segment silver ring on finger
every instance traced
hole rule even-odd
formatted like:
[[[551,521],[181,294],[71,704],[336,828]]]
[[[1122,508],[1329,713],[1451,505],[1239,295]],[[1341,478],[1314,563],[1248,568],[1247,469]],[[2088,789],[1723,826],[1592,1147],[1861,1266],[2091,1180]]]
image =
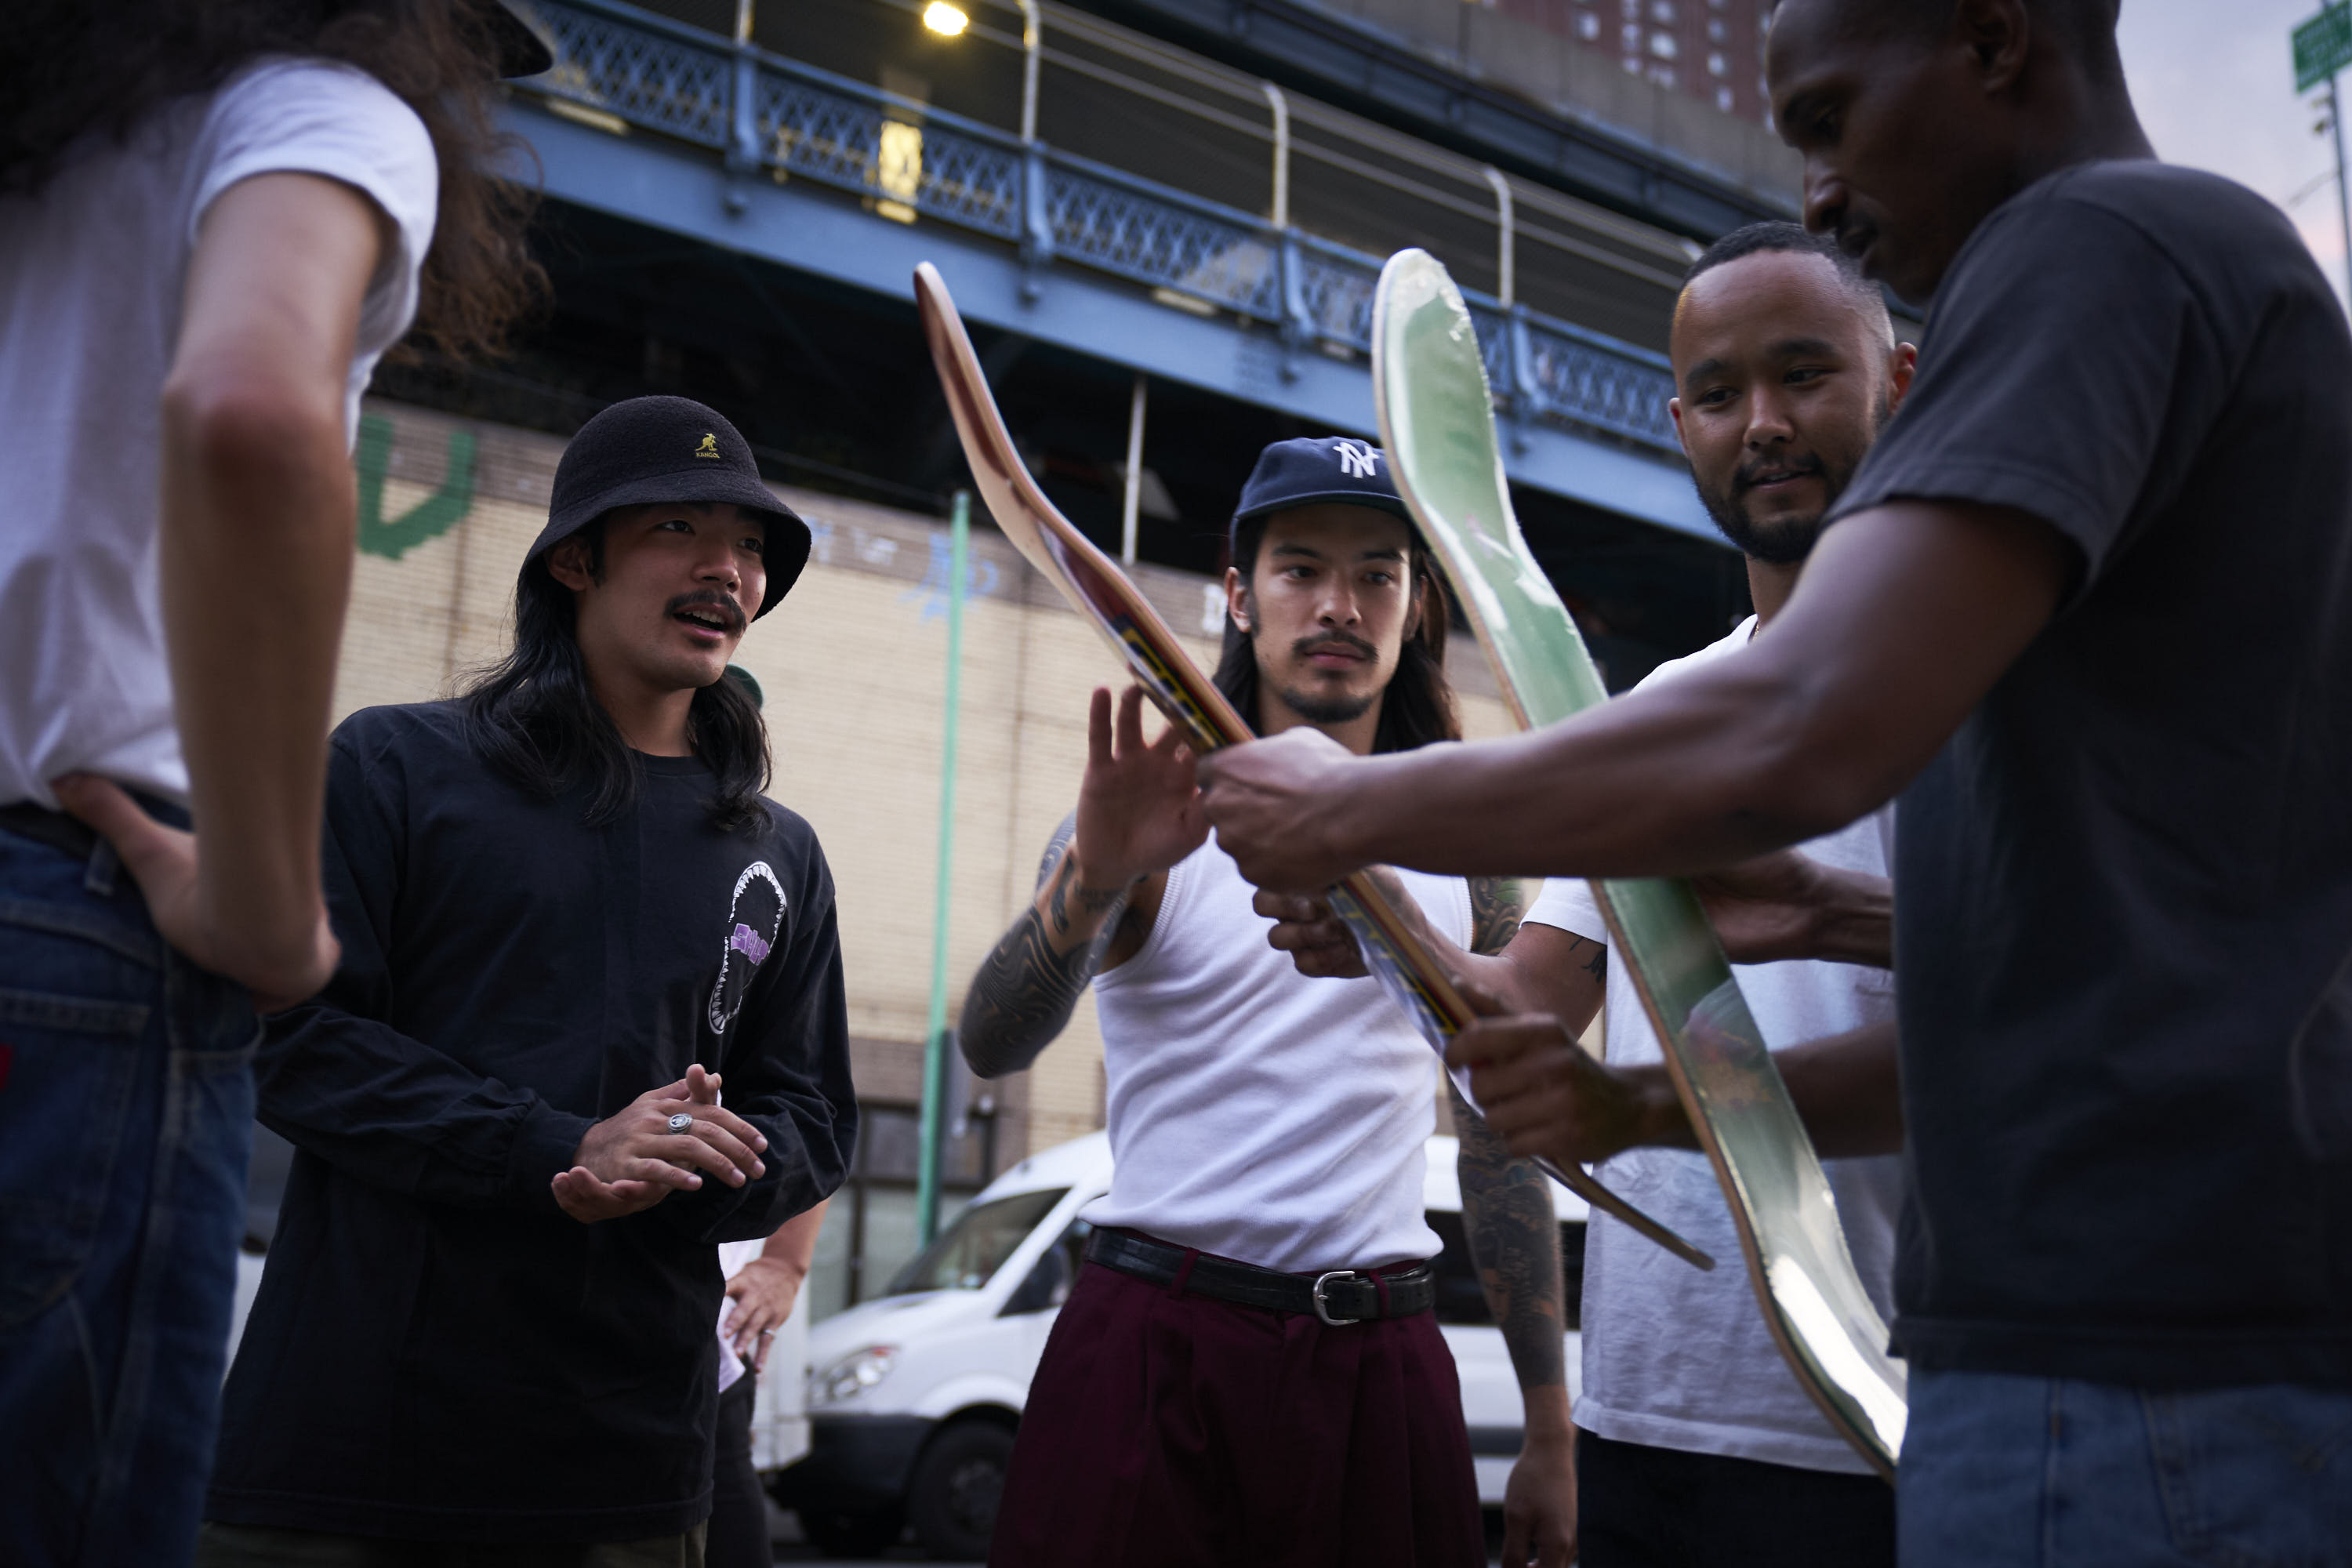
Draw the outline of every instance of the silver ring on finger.
[[[667,1131],[674,1135],[686,1133],[691,1131],[694,1125],[695,1118],[689,1113],[682,1111],[669,1115],[667,1122]]]

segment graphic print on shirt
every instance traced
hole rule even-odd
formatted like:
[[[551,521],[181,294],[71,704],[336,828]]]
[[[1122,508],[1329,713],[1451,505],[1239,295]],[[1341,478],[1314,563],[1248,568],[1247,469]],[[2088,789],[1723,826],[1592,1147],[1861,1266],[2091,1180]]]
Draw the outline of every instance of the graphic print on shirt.
[[[734,885],[728,919],[728,931],[718,974],[711,990],[706,1015],[714,1033],[723,1034],[740,1011],[752,978],[779,937],[787,905],[784,889],[766,861],[754,861],[744,868]]]

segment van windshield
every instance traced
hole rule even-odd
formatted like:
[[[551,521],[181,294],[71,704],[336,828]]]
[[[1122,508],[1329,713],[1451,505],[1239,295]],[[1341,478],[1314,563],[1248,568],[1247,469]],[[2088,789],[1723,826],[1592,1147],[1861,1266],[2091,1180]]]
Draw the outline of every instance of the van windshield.
[[[891,1279],[885,1296],[940,1289],[980,1289],[1067,1192],[1066,1188],[1020,1193],[971,1206]]]

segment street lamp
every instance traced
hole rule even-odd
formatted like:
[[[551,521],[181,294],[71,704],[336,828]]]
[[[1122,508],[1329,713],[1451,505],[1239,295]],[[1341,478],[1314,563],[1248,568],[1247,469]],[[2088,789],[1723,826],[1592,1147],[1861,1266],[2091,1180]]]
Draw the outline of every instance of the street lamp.
[[[931,0],[922,14],[922,21],[927,28],[944,37],[954,37],[963,33],[969,25],[969,16],[965,11],[946,0]]]

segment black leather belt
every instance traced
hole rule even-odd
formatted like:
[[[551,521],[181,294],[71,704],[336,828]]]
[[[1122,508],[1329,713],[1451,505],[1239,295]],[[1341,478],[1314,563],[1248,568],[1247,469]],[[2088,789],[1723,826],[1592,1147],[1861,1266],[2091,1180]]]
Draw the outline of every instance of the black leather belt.
[[[1195,1255],[1184,1286],[1186,1292],[1265,1310],[1313,1315],[1328,1325],[1337,1326],[1415,1315],[1432,1310],[1435,1291],[1433,1268],[1425,1262],[1398,1273],[1374,1273],[1353,1269],[1328,1271],[1316,1276],[1285,1273],[1206,1255]],[[1188,1249],[1120,1232],[1097,1228],[1090,1235],[1085,1251],[1086,1259],[1156,1284],[1172,1284],[1183,1269]]]
[[[0,830],[42,844],[75,858],[87,858],[95,848],[99,838],[94,831],[77,818],[28,803],[19,803],[0,807]]]

